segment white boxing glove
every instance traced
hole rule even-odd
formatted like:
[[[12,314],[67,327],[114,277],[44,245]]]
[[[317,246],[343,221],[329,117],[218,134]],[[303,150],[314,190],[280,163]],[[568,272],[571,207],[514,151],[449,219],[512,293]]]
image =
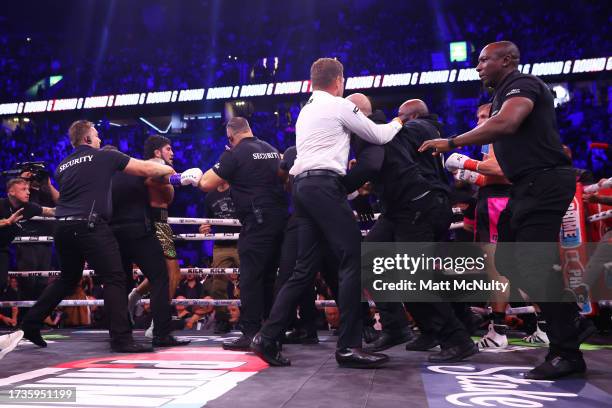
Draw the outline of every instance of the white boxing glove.
[[[469,157],[458,153],[453,153],[446,159],[445,164],[446,169],[452,172],[456,170],[463,169],[466,161],[473,160]]]
[[[180,180],[181,185],[185,186],[190,185],[197,187],[201,178],[203,174],[202,170],[198,168],[191,168],[181,173]]]
[[[461,181],[465,181],[471,184],[480,185],[478,186],[484,185],[485,181],[485,177],[479,173],[468,170],[462,169],[455,172],[454,175],[454,179]]]
[[[601,189],[607,188],[611,188],[612,186],[612,178],[608,178],[610,179],[603,179],[598,182],[598,183],[594,184],[584,187],[583,192],[591,194],[592,193],[596,193]]]

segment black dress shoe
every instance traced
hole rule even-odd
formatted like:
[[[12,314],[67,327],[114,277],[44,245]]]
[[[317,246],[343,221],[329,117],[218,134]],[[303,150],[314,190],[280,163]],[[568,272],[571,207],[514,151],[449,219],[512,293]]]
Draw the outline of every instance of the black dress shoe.
[[[223,343],[222,347],[224,350],[235,351],[250,351],[250,347],[252,340],[252,338],[243,334],[237,339],[233,341]]]
[[[383,330],[378,338],[363,350],[370,352],[377,352],[385,350],[394,346],[400,344],[407,342],[414,338],[414,335],[409,327],[407,327],[398,331],[387,331]]]
[[[153,338],[152,343],[153,347],[165,347],[182,346],[190,344],[192,340],[181,340],[171,335],[167,335],[165,336],[157,336]]]
[[[42,348],[46,348],[47,347],[47,343],[46,342],[42,337],[39,329],[32,329],[23,327],[22,329],[24,333],[23,338],[27,339],[28,340],[34,344]]]
[[[439,345],[439,341],[432,336],[427,334],[422,334],[407,343],[405,347],[407,351],[428,351],[434,348]]]
[[[368,344],[375,342],[380,336],[380,332],[373,327],[368,325],[367,325],[363,327],[362,334],[363,340]]]
[[[443,349],[439,352],[429,356],[428,361],[432,363],[443,363],[458,362],[463,360],[473,355],[478,353],[478,347],[471,339],[468,342],[455,346]]]
[[[338,364],[343,367],[352,368],[376,368],[387,362],[389,359],[387,355],[378,353],[370,353],[358,348],[342,348],[336,350],[335,357]]]
[[[319,344],[319,339],[316,331],[309,331],[301,329],[294,329],[293,331],[287,332],[281,341],[284,344]]]
[[[231,327],[228,321],[224,320],[220,320],[215,322],[213,333],[216,334],[225,334],[230,332],[231,331]]]
[[[291,364],[290,360],[286,358],[281,354],[278,342],[271,339],[266,338],[260,334],[256,334],[251,342],[250,349],[259,357],[272,366],[290,366]]]
[[[546,361],[528,372],[524,374],[524,378],[534,380],[550,380],[574,374],[583,374],[586,370],[586,365],[583,358],[581,357],[575,360],[569,360],[559,356],[557,356],[547,361]]]
[[[131,341],[133,342],[117,343],[111,343],[111,348],[114,352],[121,353],[139,353],[152,352],[154,351],[153,347],[147,344],[142,344]]]

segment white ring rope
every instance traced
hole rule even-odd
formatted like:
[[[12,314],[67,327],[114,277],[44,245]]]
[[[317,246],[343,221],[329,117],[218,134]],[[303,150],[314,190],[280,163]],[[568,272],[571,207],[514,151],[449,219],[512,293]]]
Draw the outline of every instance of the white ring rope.
[[[173,225],[200,225],[204,224],[220,226],[241,226],[241,222],[237,219],[223,219],[201,218],[175,217],[168,217],[167,223]],[[52,217],[45,217],[37,216],[31,218],[31,220],[38,221],[56,221],[56,218]],[[452,209],[454,214],[462,214],[463,212],[460,208],[454,207]],[[378,213],[374,214],[374,219],[376,219],[381,215]]]
[[[241,306],[240,299],[174,299],[169,302],[173,305],[194,306]],[[62,300],[57,307],[104,306],[104,300],[99,299],[97,300]],[[32,307],[37,301],[0,301],[0,308],[17,307]],[[510,315],[534,313],[535,309],[531,306],[525,307],[507,308],[506,314]],[[329,307],[336,307],[336,302],[333,300],[316,300],[315,305],[320,308]],[[599,306],[612,306],[612,300],[603,300],[599,301]],[[138,304],[150,304],[150,299],[141,299]],[[376,306],[373,301],[368,302],[370,306]]]
[[[198,218],[170,217],[168,219],[168,224],[177,225],[199,225],[206,224],[220,226],[241,226],[240,221],[236,219],[220,219]],[[607,210],[590,216],[586,219],[590,222],[594,222],[604,220],[612,217],[612,210]],[[52,217],[32,217],[31,220],[40,221],[56,221],[56,219]],[[456,229],[463,228],[462,223],[453,223],[449,229]],[[462,209],[455,207],[452,209],[454,214],[462,214]],[[378,219],[381,214],[374,214],[374,219]]]
[[[593,215],[588,217],[587,219],[589,223],[600,221],[607,219],[612,218],[612,208],[611,210],[607,210]]]
[[[191,234],[177,234],[173,236],[173,239],[177,241],[214,241],[221,240],[225,241],[232,240],[238,240],[240,234],[236,233],[220,233],[204,234],[195,233]],[[21,236],[16,238],[11,242],[16,243],[30,243],[53,242],[53,236]]]
[[[175,299],[171,300],[171,305],[198,306],[240,306],[240,300],[236,299]],[[104,306],[104,300],[99,299],[97,300],[63,300],[59,303],[58,307],[98,306]],[[32,307],[37,301],[0,301],[0,308],[15,307]],[[319,300],[314,302],[317,307],[335,307],[336,305],[335,301],[331,300]],[[138,302],[141,304],[149,304],[151,299],[143,299]]]
[[[239,268],[180,268],[181,275],[185,275],[192,274],[196,276],[217,275],[230,275],[239,274]],[[22,277],[59,277],[62,271],[53,271],[9,271],[9,276]],[[87,269],[83,271],[83,277],[98,276],[93,269]],[[133,269],[133,272],[139,275],[144,275],[140,269]]]
[[[240,233],[218,233],[204,234],[194,233],[192,234],[177,234],[172,237],[176,241],[223,241],[238,240]],[[15,238],[12,243],[22,244],[29,243],[45,243],[54,241],[52,236],[21,236]],[[452,223],[448,230],[462,229],[464,225],[463,221],[462,222]],[[366,236],[369,230],[361,230],[362,236]]]

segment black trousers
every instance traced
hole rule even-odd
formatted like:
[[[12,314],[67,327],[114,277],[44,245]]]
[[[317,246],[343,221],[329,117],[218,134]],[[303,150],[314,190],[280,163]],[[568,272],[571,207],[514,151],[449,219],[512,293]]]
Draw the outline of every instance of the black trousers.
[[[285,231],[282,248],[278,274],[276,282],[276,294],[278,294],[283,286],[289,279],[294,272],[298,253],[298,231],[299,227],[298,218],[293,214],[289,219]],[[322,245],[322,253],[320,259],[320,264],[316,267],[329,286],[335,298],[337,296],[338,286],[338,262],[326,241]],[[317,311],[315,304],[316,294],[314,290],[314,282],[315,276],[313,276],[313,281],[311,286],[304,291],[298,303],[300,311],[300,323],[301,327],[308,331],[316,331],[316,323]],[[290,315],[286,329],[292,326],[294,315]]]
[[[167,269],[162,247],[153,230],[147,229],[143,223],[113,225],[111,228],[119,245],[122,265],[126,281],[126,292],[133,284],[133,264],[135,263],[149,280],[151,287],[150,297],[151,301],[151,308],[154,325],[153,332],[154,336],[164,336],[170,334],[171,316],[171,309],[169,301],[169,282]]]
[[[241,219],[242,226],[238,243],[238,251],[240,262],[240,276],[239,280],[240,290],[241,310],[240,323],[243,333],[248,336],[253,336],[260,330],[262,319],[268,318],[274,297],[274,285],[277,273],[284,231],[287,221],[287,210],[263,210],[263,223],[258,224],[253,214]]]
[[[513,184],[508,205],[500,215],[498,225],[499,237],[496,252],[496,268],[509,279],[513,287],[522,289],[539,305],[548,324],[547,334],[550,340],[550,352],[554,355],[559,355],[572,359],[580,356],[576,321],[579,317],[579,308],[575,302],[536,302],[546,296],[561,298],[564,286],[562,274],[544,265],[552,265],[558,261],[559,253],[557,246],[552,244],[546,252],[539,246],[522,245],[519,250],[513,246],[503,245],[507,242],[558,242],[562,219],[575,195],[575,176],[572,169],[553,169],[528,176]]]
[[[291,315],[305,292],[311,289],[313,281],[321,263],[323,238],[328,244],[339,261],[338,303],[340,314],[340,321],[338,347],[361,347],[362,328],[360,266],[360,252],[361,232],[346,198],[346,192],[337,176],[314,176],[297,179],[294,183],[293,197],[298,228],[298,254],[293,273],[278,294],[268,320],[262,329],[262,335],[276,339],[283,334]]]
[[[60,277],[46,288],[36,303],[28,312],[24,318],[22,326],[26,329],[38,329],[42,327],[44,318],[50,314],[60,301],[74,292],[81,278],[85,260],[101,276],[104,287],[104,307],[109,318],[109,329],[111,341],[115,343],[127,342],[132,340],[132,334],[127,311],[127,300],[125,284],[125,275],[123,271],[118,244],[109,226],[104,223],[96,224],[92,230],[88,229],[86,223],[81,221],[59,223],[56,229],[54,240],[61,267]]]
[[[416,201],[410,202],[403,211],[385,215],[378,219],[366,238],[366,242],[438,242],[444,239],[451,223],[452,211],[446,193],[433,191],[424,197]],[[469,340],[469,335],[463,323],[456,317],[452,305],[447,302],[413,302],[405,304],[422,332],[439,338],[442,348],[451,347]],[[408,325],[402,303],[376,302],[380,314],[383,330],[396,331]]]
[[[37,243],[35,244],[21,244],[15,245],[16,251],[16,265],[18,271],[45,271],[51,269],[52,261],[52,244],[48,243]],[[46,286],[48,279],[43,277],[34,277],[30,278],[24,277],[19,279],[19,285],[24,295],[29,299],[33,299],[38,298]]]

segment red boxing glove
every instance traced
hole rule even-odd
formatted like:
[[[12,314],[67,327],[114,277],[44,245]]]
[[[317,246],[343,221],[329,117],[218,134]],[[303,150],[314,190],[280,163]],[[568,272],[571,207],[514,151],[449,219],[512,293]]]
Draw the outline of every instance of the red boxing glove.
[[[605,150],[609,148],[609,144],[604,142],[593,142],[590,144],[590,148],[593,149],[601,149]]]

